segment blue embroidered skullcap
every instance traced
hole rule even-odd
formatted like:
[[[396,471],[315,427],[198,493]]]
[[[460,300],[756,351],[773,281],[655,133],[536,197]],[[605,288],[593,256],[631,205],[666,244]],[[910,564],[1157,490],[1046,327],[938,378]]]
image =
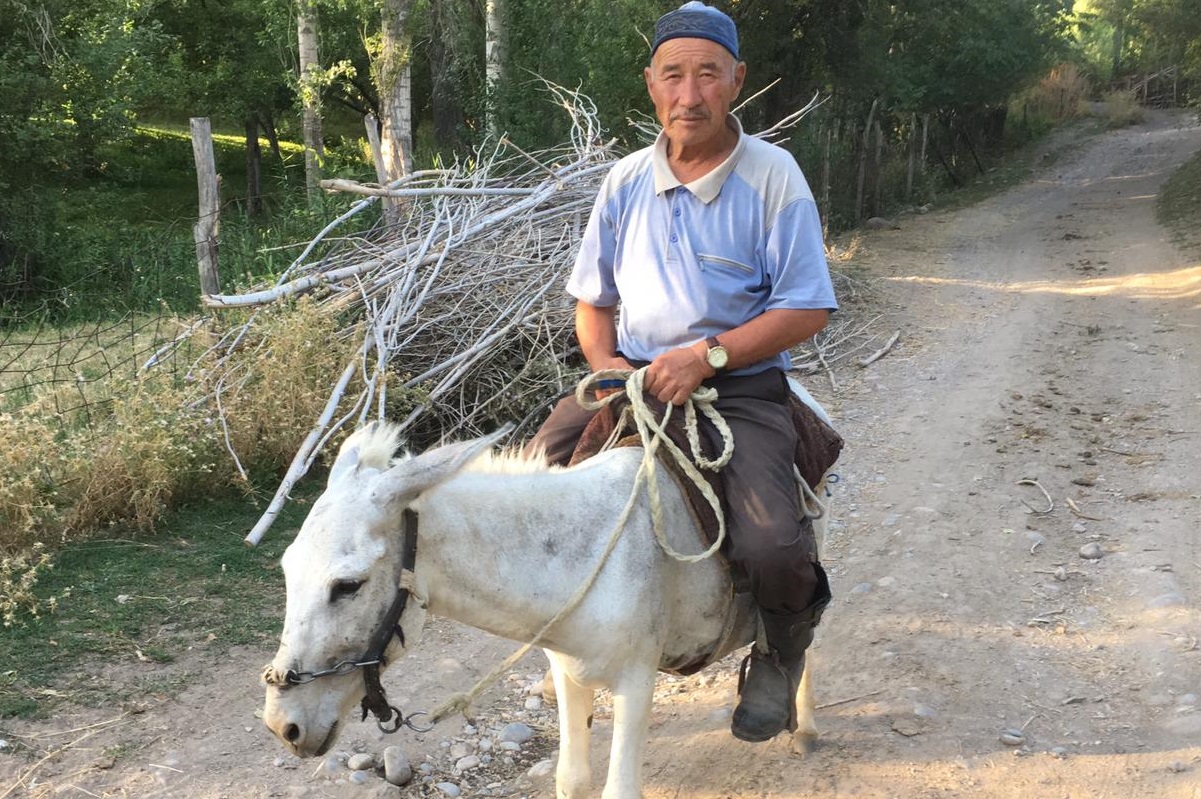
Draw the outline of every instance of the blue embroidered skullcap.
[[[721,11],[696,0],[691,0],[679,8],[664,15],[657,21],[651,52],[652,57],[662,43],[668,40],[678,38],[703,38],[724,46],[737,60],[738,56],[738,39],[736,27],[732,19]]]

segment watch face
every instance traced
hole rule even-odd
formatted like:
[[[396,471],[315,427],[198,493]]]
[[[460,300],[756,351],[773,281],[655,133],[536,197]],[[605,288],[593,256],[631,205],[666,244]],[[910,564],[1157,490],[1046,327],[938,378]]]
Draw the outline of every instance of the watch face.
[[[728,353],[724,347],[719,346],[708,349],[707,360],[710,366],[716,369],[721,369],[725,367],[728,361]]]

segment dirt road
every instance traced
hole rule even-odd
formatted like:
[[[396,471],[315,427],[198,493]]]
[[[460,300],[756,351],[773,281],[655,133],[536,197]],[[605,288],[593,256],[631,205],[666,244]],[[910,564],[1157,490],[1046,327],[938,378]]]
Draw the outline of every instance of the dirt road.
[[[898,348],[867,369],[844,375],[837,393],[818,375],[808,381],[834,414],[848,440],[835,493],[836,521],[824,553],[837,597],[819,633],[815,656],[823,745],[806,760],[792,756],[783,740],[756,746],[736,742],[726,731],[735,678],[732,659],[693,678],[660,680],[646,772],[650,799],[730,797],[1084,799],[1115,797],[1198,799],[1201,789],[1201,255],[1180,253],[1152,219],[1156,188],[1201,142],[1201,129],[1182,116],[1156,115],[1148,123],[1089,140],[1032,181],[969,209],[904,219],[901,229],[869,233],[855,264],[875,280],[890,325],[903,331]],[[134,715],[97,711],[19,729],[46,744],[79,743],[44,765],[11,795],[216,797],[422,796],[436,789],[353,784],[336,766],[287,759],[253,716],[262,699],[256,673],[270,652],[237,652],[224,664],[191,664],[195,685]],[[472,740],[505,720],[524,719],[541,735],[513,763],[466,774],[464,795],[554,796],[550,777],[527,777],[528,765],[550,755],[555,739],[549,711],[524,708],[525,694],[541,663],[535,660],[493,694],[478,731],[449,730],[397,740],[415,757],[444,758],[457,737]],[[434,704],[511,651],[512,645],[441,622],[389,685],[402,704]],[[350,724],[345,743],[376,752],[387,744],[371,725]],[[34,762],[0,757],[0,793]],[[598,712],[594,768],[602,775],[609,719]]]

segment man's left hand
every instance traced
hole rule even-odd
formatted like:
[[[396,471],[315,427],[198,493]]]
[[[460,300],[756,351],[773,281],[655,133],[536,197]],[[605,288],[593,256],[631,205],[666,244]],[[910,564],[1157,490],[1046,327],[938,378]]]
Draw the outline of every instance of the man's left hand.
[[[682,405],[700,385],[704,379],[713,375],[713,370],[696,347],[682,347],[665,352],[656,358],[648,367],[643,387],[661,402]]]

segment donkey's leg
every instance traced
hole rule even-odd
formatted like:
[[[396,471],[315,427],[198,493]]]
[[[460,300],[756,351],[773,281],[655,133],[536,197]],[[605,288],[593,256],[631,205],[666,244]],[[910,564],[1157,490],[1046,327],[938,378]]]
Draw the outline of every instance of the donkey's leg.
[[[815,706],[811,678],[813,666],[813,654],[811,649],[806,655],[804,669],[796,699],[797,715],[797,728],[792,737],[791,749],[795,753],[803,756],[812,753],[817,746],[818,732],[814,716]]]
[[[642,799],[642,763],[652,704],[656,672],[657,657],[653,662],[627,662],[613,688],[614,702],[614,719],[613,738],[607,777],[602,799]]]
[[[815,720],[815,704],[811,679],[814,659],[813,647],[807,651],[805,665],[796,699],[798,727],[792,736],[791,748],[794,753],[804,756],[813,752],[817,745],[818,731]],[[831,502],[826,500],[823,514],[813,520],[815,543],[819,554],[823,548],[829,531]],[[816,496],[823,496],[826,492],[826,482],[824,478],[815,489]]]
[[[551,672],[556,690],[560,732],[559,760],[556,771],[556,799],[585,799],[589,796],[591,782],[590,759],[590,728],[594,691],[577,684],[565,671],[559,655],[546,651],[551,663]]]

